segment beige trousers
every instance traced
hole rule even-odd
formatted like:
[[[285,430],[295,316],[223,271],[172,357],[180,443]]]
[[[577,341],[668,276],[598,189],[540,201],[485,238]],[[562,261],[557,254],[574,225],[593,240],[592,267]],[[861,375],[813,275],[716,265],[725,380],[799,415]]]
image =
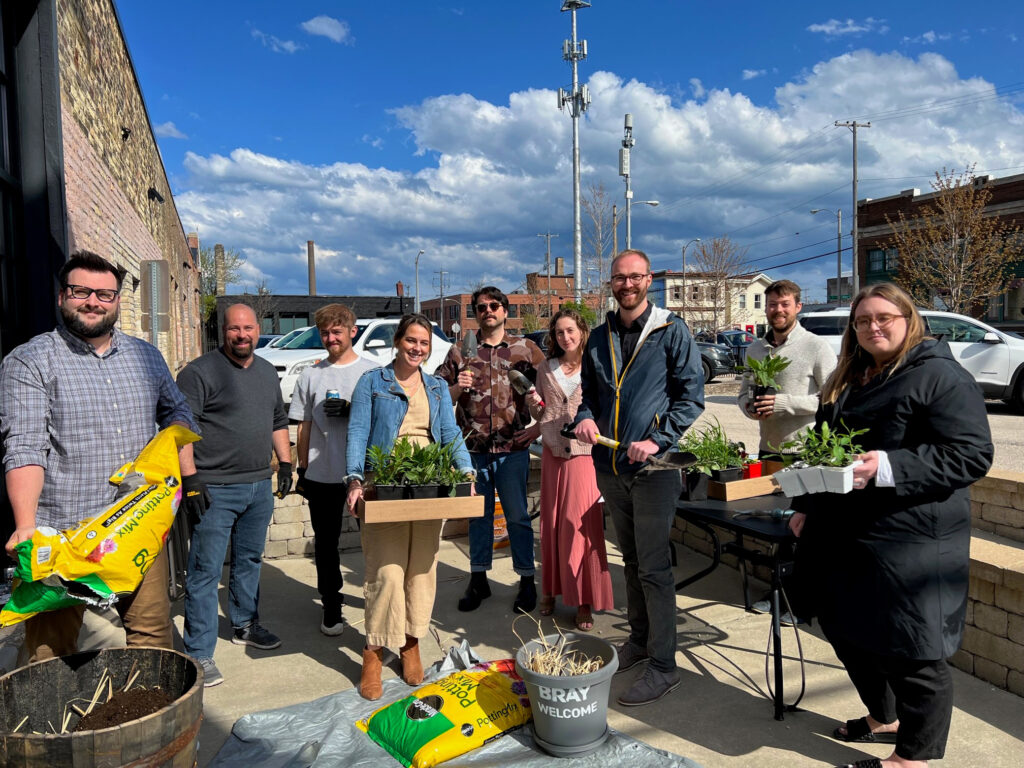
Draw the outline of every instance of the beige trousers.
[[[422,639],[429,626],[436,593],[436,568],[442,523],[441,519],[424,521],[362,524],[361,538],[365,564],[364,596],[365,600],[364,619],[367,645],[399,648],[405,644],[406,635]]]

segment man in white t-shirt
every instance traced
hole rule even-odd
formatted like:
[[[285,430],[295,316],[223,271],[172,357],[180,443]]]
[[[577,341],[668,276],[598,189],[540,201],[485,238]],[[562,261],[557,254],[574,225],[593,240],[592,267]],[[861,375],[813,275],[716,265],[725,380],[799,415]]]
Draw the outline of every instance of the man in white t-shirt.
[[[357,331],[355,314],[342,304],[329,304],[315,312],[314,319],[328,356],[302,371],[294,390],[288,417],[299,421],[296,450],[299,480],[295,490],[307,499],[314,535],[314,558],[323,609],[321,632],[330,636],[341,635],[345,625],[342,612],[344,602],[338,545],[345,506],[346,487],[343,483],[350,401],[356,384],[363,373],[377,367],[375,363],[360,357],[351,347]]]

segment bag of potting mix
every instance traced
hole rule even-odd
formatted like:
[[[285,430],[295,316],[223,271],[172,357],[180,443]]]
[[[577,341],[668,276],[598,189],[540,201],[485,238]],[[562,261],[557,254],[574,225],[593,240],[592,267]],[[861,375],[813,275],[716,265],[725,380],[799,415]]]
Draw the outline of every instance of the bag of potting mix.
[[[525,685],[515,670],[514,659],[477,664],[466,670],[458,671],[418,689],[411,695],[376,710],[366,719],[355,722],[358,727],[403,765],[412,768],[429,768],[477,748],[530,721],[532,715]]]
[[[44,526],[36,529],[31,538],[16,545],[15,587],[10,600],[0,614],[0,627],[14,624],[41,612],[84,603],[102,607],[112,605],[121,596],[133,593],[161,550],[181,499],[181,481],[178,454],[179,448],[200,438],[185,427],[174,425],[160,431],[138,455],[110,478],[110,482],[121,487],[119,498],[101,513],[83,521],[73,528],[60,532]]]

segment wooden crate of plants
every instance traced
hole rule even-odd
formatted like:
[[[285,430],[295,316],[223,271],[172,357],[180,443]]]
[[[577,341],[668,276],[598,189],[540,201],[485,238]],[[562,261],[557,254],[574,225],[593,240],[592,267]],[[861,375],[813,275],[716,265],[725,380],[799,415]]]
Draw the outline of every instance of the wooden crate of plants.
[[[708,487],[708,497],[717,500],[730,501],[772,494],[780,488],[771,476],[763,476],[755,478],[744,479],[723,483],[709,480]]]

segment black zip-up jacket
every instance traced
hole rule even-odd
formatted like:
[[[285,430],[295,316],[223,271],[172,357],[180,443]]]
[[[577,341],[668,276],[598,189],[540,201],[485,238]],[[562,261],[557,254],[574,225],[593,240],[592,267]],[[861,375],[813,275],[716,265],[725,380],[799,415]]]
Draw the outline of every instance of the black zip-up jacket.
[[[576,415],[575,424],[587,418],[594,419],[601,435],[618,441],[623,445],[613,450],[598,444],[591,452],[597,471],[619,474],[633,473],[648,465],[629,461],[625,448],[633,442],[651,439],[661,448],[659,454],[675,449],[679,439],[704,410],[703,376],[699,350],[684,322],[667,310],[653,306],[631,359],[623,360],[615,313],[608,313],[605,323],[593,331],[589,338],[582,365],[582,404]]]

